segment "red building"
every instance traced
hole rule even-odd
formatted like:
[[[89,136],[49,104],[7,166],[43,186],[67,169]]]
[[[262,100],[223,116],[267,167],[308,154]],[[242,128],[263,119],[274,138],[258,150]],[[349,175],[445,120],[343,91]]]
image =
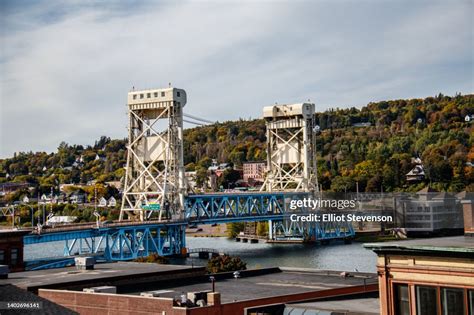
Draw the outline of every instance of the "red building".
[[[0,230],[0,265],[8,265],[11,272],[12,271],[20,271],[24,270],[23,257],[23,250],[24,246],[23,241],[23,236],[29,233],[29,231],[13,230]]]

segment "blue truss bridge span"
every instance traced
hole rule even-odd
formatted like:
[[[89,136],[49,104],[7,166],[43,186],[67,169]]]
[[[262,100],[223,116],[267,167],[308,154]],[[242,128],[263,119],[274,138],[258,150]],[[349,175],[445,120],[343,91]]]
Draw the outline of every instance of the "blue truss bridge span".
[[[207,224],[247,221],[281,220],[290,212],[288,208],[289,202],[293,199],[300,199],[308,197],[309,193],[299,192],[285,193],[281,192],[279,193],[251,193],[217,194],[193,195],[186,196],[185,204],[185,219],[191,222],[195,222]]]
[[[130,260],[156,253],[161,256],[186,255],[186,226],[191,225],[227,223],[234,222],[268,221],[272,224],[270,233],[274,238],[297,237],[318,241],[336,239],[346,239],[355,236],[351,224],[341,223],[313,223],[305,225],[301,223],[289,223],[288,217],[295,211],[288,208],[291,200],[309,197],[308,193],[298,192],[278,192],[274,193],[246,193],[190,195],[185,198],[185,206],[181,220],[152,220],[141,222],[124,221],[100,224],[93,223],[64,225],[59,227],[50,228],[46,227],[40,231],[36,230],[24,237],[24,244],[28,245],[58,241],[65,241],[63,255],[68,258],[77,255],[92,255],[107,261],[117,261]],[[36,269],[40,269],[42,265],[31,263]],[[56,264],[45,264],[46,269]]]

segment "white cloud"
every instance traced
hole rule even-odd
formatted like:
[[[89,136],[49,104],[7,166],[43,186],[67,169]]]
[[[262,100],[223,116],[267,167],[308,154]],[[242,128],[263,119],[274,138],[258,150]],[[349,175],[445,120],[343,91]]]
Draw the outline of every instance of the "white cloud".
[[[302,2],[190,2],[180,5],[156,2],[125,6],[103,6],[78,2],[65,6],[55,3],[22,7],[4,12],[1,38],[1,131],[0,156],[10,156],[14,151],[39,150],[53,151],[61,141],[82,144],[91,143],[101,135],[122,138],[126,136],[125,100],[127,91],[133,86],[140,88],[167,86],[169,82],[188,91],[188,104],[184,111],[213,120],[225,120],[260,116],[262,106],[276,102],[283,103],[310,99],[316,101],[318,108],[360,106],[375,100],[433,95],[439,92],[450,94],[457,92],[470,93],[473,89],[472,1],[443,2],[335,1]]]

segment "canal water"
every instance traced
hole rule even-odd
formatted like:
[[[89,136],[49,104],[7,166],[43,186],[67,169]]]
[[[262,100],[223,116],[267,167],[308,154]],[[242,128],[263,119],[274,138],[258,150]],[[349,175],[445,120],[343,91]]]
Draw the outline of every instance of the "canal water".
[[[376,255],[371,251],[364,248],[361,243],[344,244],[343,242],[333,242],[328,245],[278,244],[259,243],[255,244],[249,243],[242,243],[223,237],[186,237],[187,248],[212,248],[233,255],[240,256],[242,260],[246,262],[249,269],[255,268],[272,267],[287,267],[310,268],[347,271],[376,272]],[[25,260],[31,260],[50,257],[59,257],[63,254],[64,241],[25,246]],[[204,265],[207,261],[197,258],[179,259],[174,259],[170,262],[174,264]]]
[[[374,252],[363,248],[362,243],[343,244],[345,242],[333,242],[328,245],[302,244],[277,244],[261,243],[255,244],[238,242],[224,238],[194,238],[190,237],[186,239],[188,248],[197,248],[201,247],[210,248],[214,248],[227,253],[240,256],[243,261],[247,262],[247,268],[270,267],[288,267],[311,268],[335,270],[370,272],[376,272],[376,256]],[[200,259],[194,259],[196,262]]]

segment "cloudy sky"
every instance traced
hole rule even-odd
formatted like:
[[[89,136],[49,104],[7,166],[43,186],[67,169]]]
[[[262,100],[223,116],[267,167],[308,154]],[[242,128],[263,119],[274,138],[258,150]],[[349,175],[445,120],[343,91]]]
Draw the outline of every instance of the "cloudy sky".
[[[111,4],[107,1],[6,1],[0,1],[0,114],[1,128],[0,157],[7,157],[18,151],[54,151],[62,140],[72,144],[91,144],[103,134],[117,139],[126,137],[126,95],[133,85],[137,88],[166,87],[170,83],[187,91],[188,99],[185,112],[214,121],[260,117],[263,105],[310,100],[316,103],[318,112],[330,107],[362,106],[372,101],[428,96],[437,94],[472,93],[474,89],[473,1],[380,1],[376,0],[316,1],[191,1],[178,4],[160,1],[124,1]]]

